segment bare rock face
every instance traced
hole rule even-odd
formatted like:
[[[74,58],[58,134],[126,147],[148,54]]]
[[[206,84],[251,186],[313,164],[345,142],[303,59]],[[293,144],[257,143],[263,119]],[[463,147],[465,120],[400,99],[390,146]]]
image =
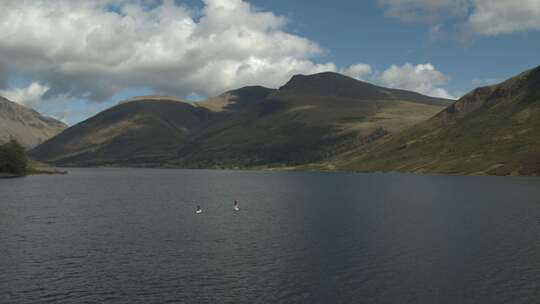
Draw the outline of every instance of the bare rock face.
[[[499,84],[477,88],[467,94],[451,105],[444,111],[440,113],[437,117],[446,123],[453,123],[457,120],[461,119],[473,112],[491,107],[501,103],[509,104],[523,99],[538,100],[540,81],[540,66],[533,69],[526,71]]]
[[[36,146],[66,129],[67,125],[55,119],[43,116],[31,109],[10,101],[6,98],[0,97],[0,143],[6,142],[13,138],[26,148],[29,149]]]

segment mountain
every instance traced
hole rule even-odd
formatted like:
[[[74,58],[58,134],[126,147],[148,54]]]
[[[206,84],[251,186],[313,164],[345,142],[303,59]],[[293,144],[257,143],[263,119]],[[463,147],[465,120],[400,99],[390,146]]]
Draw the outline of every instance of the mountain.
[[[263,100],[277,90],[258,86],[250,86],[226,92],[218,96],[199,103],[197,104],[200,106],[216,112],[226,111],[231,112],[238,111],[243,109],[250,104],[256,103]]]
[[[307,76],[297,75],[278,90],[272,90],[261,88],[246,88],[258,91],[257,98],[238,98],[232,107],[236,111],[225,111],[219,122],[214,124],[210,131],[194,140],[187,146],[181,149],[175,162],[180,166],[191,166],[195,163],[202,167],[248,167],[294,165],[312,162],[376,139],[389,132],[394,132],[429,118],[449,104],[448,100],[433,98],[410,92],[382,88],[335,73],[323,73]],[[231,91],[226,96],[245,96],[237,91]]]
[[[400,90],[392,90],[376,86],[334,73],[324,73],[308,76],[295,76],[279,90],[257,86],[247,87],[230,91],[205,101],[194,103],[185,103],[169,97],[144,97],[122,103],[69,129],[33,150],[31,154],[35,159],[60,165],[85,166],[119,165],[140,166],[165,166],[201,168],[269,167],[295,165],[319,161],[337,153],[360,146],[429,118],[448,105],[449,101]]]
[[[0,144],[7,142],[12,138],[16,140],[26,148],[31,148],[58,134],[68,127],[63,123],[54,119],[40,115],[38,112],[8,100],[0,96]]]
[[[330,72],[326,72],[312,75],[296,75],[286,84],[280,88],[278,95],[285,97],[311,96],[318,97],[326,97],[370,101],[379,101],[383,100],[390,101],[412,101],[418,103],[422,103],[447,106],[449,101],[446,99],[430,97],[414,92],[403,90],[385,88],[361,81],[341,74]]]
[[[378,144],[366,146],[340,155],[322,165],[330,168],[367,171],[387,171],[426,172],[460,174],[525,175],[540,175],[540,67],[536,67],[500,84],[476,89],[449,106],[432,118],[405,131],[388,136]]]
[[[185,103],[156,96],[146,96],[124,102],[104,111],[93,117],[70,128],[34,149],[29,153],[33,158],[57,164],[77,166],[145,164],[151,166],[159,166],[166,162],[179,146],[188,141],[191,135],[198,132],[212,118],[212,113],[208,110]]]

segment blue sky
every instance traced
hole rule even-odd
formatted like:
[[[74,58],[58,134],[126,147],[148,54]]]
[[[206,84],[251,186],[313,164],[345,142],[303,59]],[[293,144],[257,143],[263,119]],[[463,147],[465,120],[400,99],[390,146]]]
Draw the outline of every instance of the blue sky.
[[[80,33],[73,33],[72,26],[48,32],[39,30],[55,23],[48,18],[34,17],[34,23],[24,27],[9,27],[0,31],[24,34],[34,29],[36,48],[32,49],[27,42],[0,36],[0,72],[0,94],[32,107],[46,114],[59,117],[72,125],[128,97],[155,93],[181,96],[209,96],[244,85],[255,84],[277,87],[295,73],[312,73],[326,70],[347,73],[353,65],[362,64],[362,73],[349,73],[353,77],[383,85],[413,90],[429,95],[458,97],[475,87],[499,81],[540,64],[540,1],[513,2],[511,8],[505,0],[426,1],[382,0],[367,1],[345,0],[324,1],[256,0],[217,0],[135,1],[128,6],[122,1],[116,1],[119,8],[112,11],[89,1],[79,7],[72,6],[67,0],[52,0],[41,6],[33,7],[12,2],[6,6],[7,18],[11,9],[31,13],[38,9],[46,13],[55,12],[63,20],[72,20],[71,14],[75,9],[89,20],[101,21],[100,28],[77,20]],[[14,60],[14,49],[20,54]],[[81,48],[76,46],[81,35]],[[28,52],[20,51],[28,47]]]
[[[397,19],[385,15],[384,9],[375,1],[336,0],[332,1],[314,0],[307,6],[304,1],[275,0],[271,1],[253,0],[255,5],[289,17],[291,21],[290,26],[292,30],[320,43],[328,52],[328,57],[340,66],[346,66],[359,61],[368,63],[378,70],[386,69],[390,64],[417,63],[431,62],[441,71],[451,77],[448,87],[450,92],[457,96],[465,93],[476,86],[476,80],[505,79],[540,64],[540,31],[530,31],[501,35],[493,37],[476,37],[468,41],[459,41],[451,37],[431,39],[429,23],[404,23]]]
[[[359,62],[366,62],[378,70],[385,70],[390,64],[421,63],[431,62],[441,71],[450,76],[449,89],[455,96],[461,95],[478,86],[478,81],[503,80],[532,67],[540,65],[540,30],[531,30],[517,33],[503,34],[493,37],[476,37],[463,42],[451,36],[434,39],[430,36],[431,29],[430,24],[425,22],[415,23],[406,23],[385,14],[385,8],[375,1],[339,0],[328,1],[322,0],[301,1],[279,0],[252,0],[248,1],[259,9],[272,11],[276,14],[286,16],[289,21],[288,27],[290,31],[318,42],[328,52],[318,60],[322,62],[329,60],[343,67]],[[202,1],[176,1],[180,3],[186,3],[193,7],[202,8]]]
[[[346,66],[355,62],[366,62],[378,70],[386,69],[390,64],[417,63],[430,62],[451,78],[448,85],[449,91],[457,97],[478,86],[478,80],[502,80],[540,64],[540,31],[530,31],[501,35],[493,37],[476,37],[467,41],[458,41],[451,37],[431,39],[429,23],[404,23],[397,19],[385,15],[384,9],[375,1],[336,0],[332,1],[313,0],[307,6],[304,1],[275,0],[271,1],[253,0],[253,4],[289,17],[292,30],[320,43],[328,52],[327,56],[334,62],[341,66]]]

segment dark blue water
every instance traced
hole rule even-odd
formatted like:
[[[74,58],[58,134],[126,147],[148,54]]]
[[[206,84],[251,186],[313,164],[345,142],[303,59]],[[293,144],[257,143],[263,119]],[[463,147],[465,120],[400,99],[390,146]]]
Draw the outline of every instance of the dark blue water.
[[[0,303],[540,303],[540,179],[323,173],[199,171],[115,169],[76,169],[66,176],[33,176],[20,179],[0,180]],[[239,200],[241,211],[235,214],[232,210],[233,199]],[[198,203],[206,212],[198,216],[194,213]]]

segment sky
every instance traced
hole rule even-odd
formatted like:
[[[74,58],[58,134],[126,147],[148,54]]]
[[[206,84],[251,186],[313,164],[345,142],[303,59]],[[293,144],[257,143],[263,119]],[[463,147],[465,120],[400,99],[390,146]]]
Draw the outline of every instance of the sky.
[[[0,20],[0,95],[70,124],[75,124],[121,101],[134,96],[157,94],[173,95],[188,100],[199,100],[247,85],[260,85],[277,88],[284,84],[294,75],[333,71],[383,86],[410,90],[433,96],[457,99],[475,87],[497,83],[525,70],[540,65],[540,0],[295,0],[79,0],[1,0],[3,16]]]

